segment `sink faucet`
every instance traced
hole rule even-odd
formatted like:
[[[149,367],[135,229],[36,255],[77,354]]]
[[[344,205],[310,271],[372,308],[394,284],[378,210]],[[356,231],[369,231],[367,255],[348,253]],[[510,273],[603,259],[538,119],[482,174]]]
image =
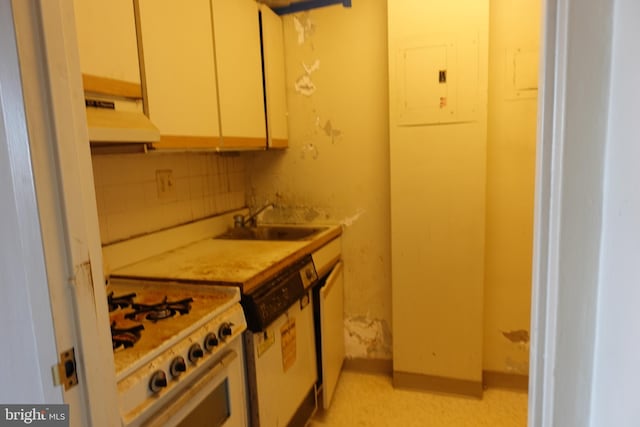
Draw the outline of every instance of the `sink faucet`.
[[[274,207],[273,203],[268,202],[265,205],[258,209],[252,214],[249,214],[246,218],[242,215],[234,215],[234,227],[238,227],[255,226],[257,225],[257,216],[265,210],[270,207]]]

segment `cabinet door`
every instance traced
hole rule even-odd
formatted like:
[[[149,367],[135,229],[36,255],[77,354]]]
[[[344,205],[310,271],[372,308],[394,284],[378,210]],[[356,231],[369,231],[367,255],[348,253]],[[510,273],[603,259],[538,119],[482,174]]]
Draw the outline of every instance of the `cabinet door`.
[[[211,21],[211,9],[209,0],[191,0],[186,4],[169,0],[139,0],[139,7],[143,66],[149,117],[160,130],[161,140],[156,146],[160,148],[215,148],[219,146],[220,138],[215,65]]]
[[[85,91],[134,98],[142,98],[141,86],[133,2],[132,0],[74,0],[74,7],[79,53]]]
[[[268,148],[286,148],[288,144],[288,114],[286,96],[283,26],[281,18],[268,7],[262,4],[260,10],[261,21],[264,74],[268,143]]]
[[[252,0],[212,0],[213,20],[221,125],[222,143],[221,147],[225,149],[244,148],[266,148],[266,129],[259,28],[258,5]]]
[[[338,262],[327,279],[325,285],[320,289],[319,294],[321,333],[322,362],[323,404],[324,409],[328,409],[339,378],[345,356],[344,337],[344,318],[343,313],[344,309],[343,296],[344,289],[343,262]]]

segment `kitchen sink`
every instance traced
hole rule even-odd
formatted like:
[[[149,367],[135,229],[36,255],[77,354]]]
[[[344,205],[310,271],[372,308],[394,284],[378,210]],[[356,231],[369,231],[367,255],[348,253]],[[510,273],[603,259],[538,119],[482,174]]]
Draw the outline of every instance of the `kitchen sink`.
[[[254,227],[237,227],[229,229],[224,233],[215,237],[215,239],[242,240],[256,240],[279,241],[294,241],[310,239],[320,232],[325,231],[328,227],[291,226],[274,225],[262,225]]]

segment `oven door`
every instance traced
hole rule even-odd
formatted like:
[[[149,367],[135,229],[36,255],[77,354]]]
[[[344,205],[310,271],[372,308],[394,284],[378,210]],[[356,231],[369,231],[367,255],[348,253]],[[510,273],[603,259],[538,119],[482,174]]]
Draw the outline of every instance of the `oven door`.
[[[247,427],[247,415],[245,395],[244,362],[241,340],[238,338],[228,345],[226,352],[205,372],[170,402],[163,407],[146,422],[142,426],[185,427]]]

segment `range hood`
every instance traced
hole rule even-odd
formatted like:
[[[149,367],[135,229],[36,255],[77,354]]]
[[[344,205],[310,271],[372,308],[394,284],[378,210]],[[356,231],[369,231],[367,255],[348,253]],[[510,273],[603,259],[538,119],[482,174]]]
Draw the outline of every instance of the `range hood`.
[[[109,101],[85,99],[86,112],[89,134],[89,140],[93,143],[108,143],[113,144],[126,143],[130,144],[135,143],[150,143],[159,141],[160,135],[158,128],[140,111],[130,111],[120,110],[115,108],[115,103]]]

